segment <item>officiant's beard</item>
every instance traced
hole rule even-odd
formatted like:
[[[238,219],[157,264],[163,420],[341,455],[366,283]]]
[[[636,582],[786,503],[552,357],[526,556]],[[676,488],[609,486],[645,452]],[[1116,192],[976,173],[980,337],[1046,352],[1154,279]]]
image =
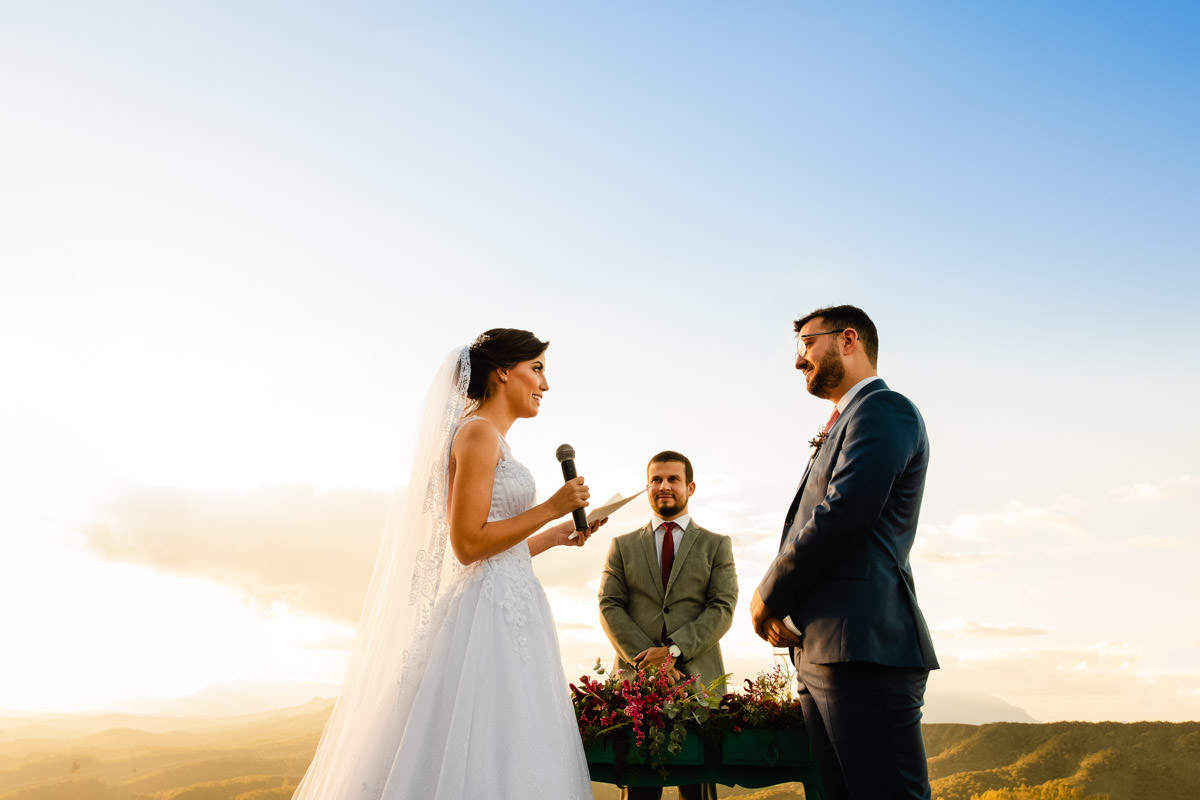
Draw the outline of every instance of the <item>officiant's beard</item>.
[[[681,505],[673,496],[669,498],[655,498],[655,510],[660,518],[666,519],[677,516],[685,511],[687,506],[686,498]],[[660,499],[671,501],[666,505],[660,505]]]
[[[828,399],[833,396],[833,390],[841,384],[845,377],[845,368],[839,353],[833,348],[829,348],[816,366],[809,379],[807,387],[810,394],[819,398]]]

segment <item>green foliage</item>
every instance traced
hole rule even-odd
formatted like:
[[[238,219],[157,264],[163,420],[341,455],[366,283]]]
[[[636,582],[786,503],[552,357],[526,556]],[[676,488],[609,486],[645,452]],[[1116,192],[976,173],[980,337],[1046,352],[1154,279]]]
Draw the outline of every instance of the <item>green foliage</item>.
[[[718,676],[707,687],[696,679],[671,685],[666,675],[666,664],[658,670],[609,674],[598,658],[594,670],[601,680],[585,675],[570,686],[579,729],[585,745],[598,741],[615,743],[632,733],[635,746],[643,749],[651,764],[661,763],[667,755],[678,755],[690,730],[712,739],[745,728],[794,729],[804,727],[800,705],[792,693],[792,676],[779,667],[746,680],[743,692],[716,695],[717,687],[725,684],[730,675]]]
[[[719,724],[712,726],[714,730],[738,730],[746,728],[797,729],[804,726],[802,709],[792,690],[792,673],[777,665],[773,670],[760,672],[755,679],[745,679],[745,687],[741,693],[730,693],[721,698]]]
[[[631,733],[638,748],[643,748],[650,764],[660,764],[668,755],[678,755],[688,734],[688,726],[705,724],[720,701],[713,688],[728,677],[722,676],[709,686],[688,682],[672,685],[667,676],[667,663],[655,671],[634,670],[630,675],[620,672],[609,674],[598,658],[594,670],[601,680],[582,675],[578,683],[570,685],[580,735],[585,744],[600,740],[615,741]]]

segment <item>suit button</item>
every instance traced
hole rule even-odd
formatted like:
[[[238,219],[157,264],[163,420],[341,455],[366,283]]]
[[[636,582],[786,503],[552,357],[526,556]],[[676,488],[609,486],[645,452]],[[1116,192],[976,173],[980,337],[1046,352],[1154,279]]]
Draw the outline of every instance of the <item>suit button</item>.
[[[663,609],[663,613],[665,614],[669,614],[671,610],[669,607],[667,607]]]

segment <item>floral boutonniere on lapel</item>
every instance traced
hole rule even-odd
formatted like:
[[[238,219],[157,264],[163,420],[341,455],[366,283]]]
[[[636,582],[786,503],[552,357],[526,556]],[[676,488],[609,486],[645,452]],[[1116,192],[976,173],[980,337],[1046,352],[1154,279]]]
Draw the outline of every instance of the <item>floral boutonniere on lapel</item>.
[[[815,459],[822,445],[827,437],[828,433],[826,429],[822,428],[815,437],[809,440],[809,444],[813,449],[811,456],[811,458]]]

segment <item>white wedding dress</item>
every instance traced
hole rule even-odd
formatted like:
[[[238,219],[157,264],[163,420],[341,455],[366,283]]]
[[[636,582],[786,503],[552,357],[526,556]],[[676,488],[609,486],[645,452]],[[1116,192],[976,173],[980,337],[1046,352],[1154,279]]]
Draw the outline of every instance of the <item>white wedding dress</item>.
[[[425,640],[417,647],[416,680],[409,715],[400,723],[394,759],[382,784],[382,798],[389,800],[530,800],[592,800],[589,775],[562,666],[553,615],[543,589],[533,571],[527,543],[521,542],[505,552],[462,568],[433,609]],[[533,507],[535,497],[534,479],[528,470],[513,458],[506,442],[501,439],[501,458],[495,469],[489,522],[513,517]],[[459,428],[479,418],[466,419]]]

